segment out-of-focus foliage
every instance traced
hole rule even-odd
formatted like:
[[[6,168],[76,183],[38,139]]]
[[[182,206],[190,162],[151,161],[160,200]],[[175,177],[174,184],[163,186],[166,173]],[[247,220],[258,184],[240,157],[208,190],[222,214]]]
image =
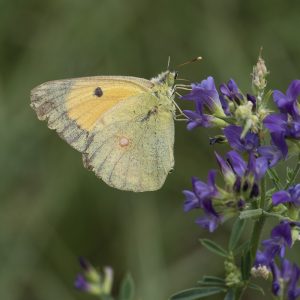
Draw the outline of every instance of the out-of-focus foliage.
[[[0,166],[1,177],[0,186],[0,299],[21,300],[86,299],[73,288],[73,280],[78,269],[76,257],[83,254],[95,265],[110,265],[115,269],[117,282],[129,269],[135,279],[140,300],[166,299],[172,293],[190,286],[205,274],[218,275],[223,273],[222,260],[208,253],[197,240],[208,235],[194,224],[195,215],[182,213],[182,189],[190,187],[190,175],[196,175],[203,178],[214,163],[213,155],[209,148],[207,131],[200,129],[187,133],[184,123],[176,123],[175,168],[162,189],[156,192],[136,194],[114,190],[100,181],[82,166],[81,156],[38,120],[29,106],[29,92],[34,86],[48,80],[91,75],[130,75],[149,78],[165,69],[170,54],[172,67],[195,56],[203,55],[204,61],[180,69],[180,76],[197,82],[211,73],[219,83],[233,77],[244,91],[250,88],[250,72],[256,60],[260,46],[264,46],[264,56],[270,71],[269,86],[284,90],[292,79],[300,78],[300,40],[298,36],[300,3],[296,1],[262,0],[245,1],[177,0],[168,1],[118,0],[25,0],[0,0]],[[229,224],[215,233],[219,243],[225,243],[230,229]]]

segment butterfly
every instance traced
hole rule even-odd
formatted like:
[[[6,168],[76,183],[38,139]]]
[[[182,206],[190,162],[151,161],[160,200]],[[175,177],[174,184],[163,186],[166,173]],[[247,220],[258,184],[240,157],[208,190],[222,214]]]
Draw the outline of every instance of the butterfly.
[[[49,128],[56,130],[59,136],[82,154],[84,166],[92,171],[108,185],[118,189],[136,192],[153,191],[161,188],[174,165],[174,123],[176,107],[174,101],[176,72],[166,71],[149,80],[127,76],[98,76],[50,81],[35,87],[31,92],[31,105],[40,120],[47,120]]]

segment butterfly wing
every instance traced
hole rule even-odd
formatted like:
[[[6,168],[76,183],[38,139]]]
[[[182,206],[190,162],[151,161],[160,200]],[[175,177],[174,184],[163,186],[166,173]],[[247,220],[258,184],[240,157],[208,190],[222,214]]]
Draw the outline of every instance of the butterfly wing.
[[[132,77],[110,76],[112,77],[99,76],[84,78],[54,81],[45,83],[32,90],[31,97],[31,105],[41,120],[48,120],[48,127],[57,131],[59,135],[73,147],[83,153],[84,165],[93,171],[109,185],[119,189],[139,192],[159,189],[164,182],[168,173],[174,165],[173,151],[174,137],[174,124],[172,112],[168,109],[161,107],[157,97],[152,94],[151,89],[154,85],[148,80]]]
[[[95,172],[98,177],[99,177],[109,185],[122,190],[128,190],[137,192],[157,190],[162,186],[168,174],[173,167],[174,163],[173,151],[174,139],[174,122],[172,112],[164,107],[159,105],[158,99],[150,93],[146,93],[131,97],[124,102],[118,104],[103,116],[97,123],[88,141],[89,145],[84,156],[84,160],[87,166]]]
[[[57,131],[59,135],[78,151],[82,152],[86,149],[87,139],[98,119],[113,106],[131,96],[137,95],[149,90],[152,86],[151,82],[147,80],[133,77],[111,76],[96,76],[83,78],[60,80],[47,82],[38,86],[31,91],[31,105],[40,120],[48,120],[48,127]]]

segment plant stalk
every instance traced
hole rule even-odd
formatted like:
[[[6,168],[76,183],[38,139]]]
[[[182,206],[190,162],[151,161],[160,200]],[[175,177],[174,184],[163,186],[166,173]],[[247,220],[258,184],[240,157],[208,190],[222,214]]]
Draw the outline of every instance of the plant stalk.
[[[255,221],[250,241],[250,265],[252,268],[256,255],[256,254],[259,244],[262,231],[265,222],[266,216],[263,214]],[[265,208],[266,192],[266,180],[264,177],[261,182],[261,195],[259,203],[259,208],[263,209]],[[244,287],[237,290],[235,296],[235,300],[240,300],[248,284],[248,280],[246,282]],[[251,274],[250,269],[249,272],[247,280],[248,278],[249,279]]]

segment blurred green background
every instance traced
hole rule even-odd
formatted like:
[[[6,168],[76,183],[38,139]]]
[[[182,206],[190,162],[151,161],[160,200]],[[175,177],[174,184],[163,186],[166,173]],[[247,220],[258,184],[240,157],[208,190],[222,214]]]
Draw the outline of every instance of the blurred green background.
[[[70,300],[91,298],[74,290],[73,281],[78,270],[77,257],[82,254],[97,266],[111,265],[116,271],[116,287],[122,276],[130,269],[138,288],[138,300],[160,300],[181,289],[191,287],[204,274],[223,275],[222,259],[214,256],[200,246],[197,238],[211,236],[193,223],[197,213],[184,214],[182,210],[183,197],[181,191],[190,187],[190,177],[195,174],[204,180],[209,169],[216,166],[207,138],[214,132],[201,129],[187,133],[184,123],[176,123],[175,168],[162,189],[156,192],[136,194],[115,190],[105,185],[82,166],[81,156],[37,119],[29,104],[29,93],[34,86],[49,80],[92,75],[130,75],[149,78],[164,70],[170,55],[172,67],[200,54],[205,60],[180,69],[180,77],[198,81],[211,74],[219,84],[233,77],[244,91],[250,91],[250,73],[258,55],[260,46],[264,47],[264,56],[270,71],[269,86],[284,90],[292,79],[300,77],[299,1],[257,0],[248,1],[228,0],[149,1],[137,0],[0,0],[0,134],[1,138],[0,167],[0,300],[48,300],[59,299]],[[227,224],[214,233],[214,238],[224,245],[231,227]],[[258,294],[247,293],[244,299],[259,298]],[[227,150],[217,146],[219,152]]]

